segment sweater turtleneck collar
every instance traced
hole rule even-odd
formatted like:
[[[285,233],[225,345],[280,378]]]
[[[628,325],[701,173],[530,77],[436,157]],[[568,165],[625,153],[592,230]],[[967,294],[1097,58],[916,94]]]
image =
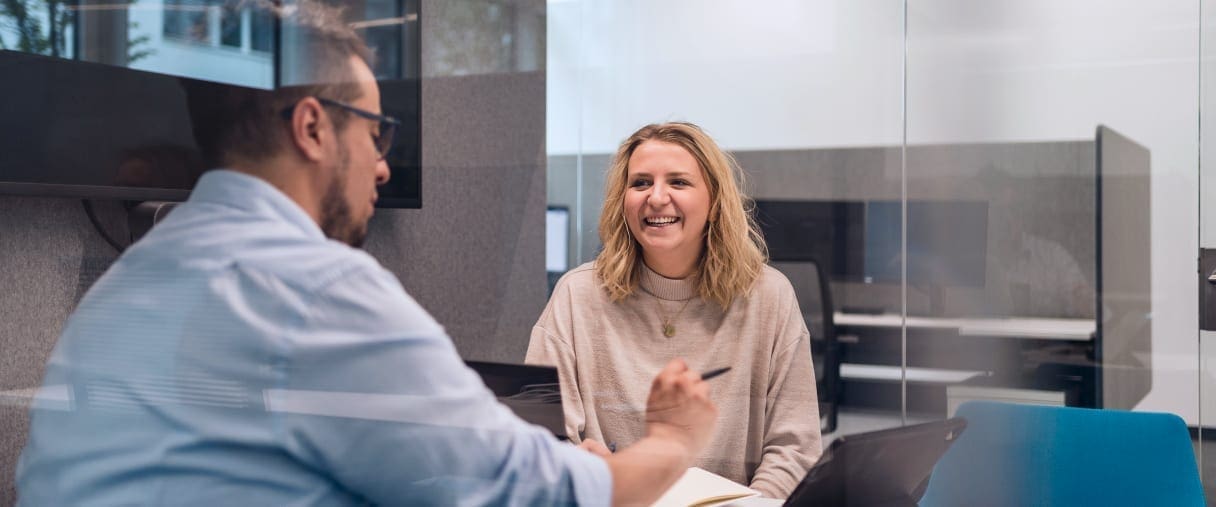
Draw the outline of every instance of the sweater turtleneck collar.
[[[689,299],[695,296],[697,291],[697,278],[695,274],[682,279],[675,279],[667,278],[650,269],[645,263],[641,263],[641,276],[639,281],[641,288],[650,294],[660,299],[671,301],[681,301]]]

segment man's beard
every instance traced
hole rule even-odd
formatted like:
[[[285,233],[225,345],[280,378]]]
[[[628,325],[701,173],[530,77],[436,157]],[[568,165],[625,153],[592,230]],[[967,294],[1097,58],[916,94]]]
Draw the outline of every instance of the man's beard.
[[[345,197],[346,189],[346,179],[350,163],[349,152],[344,145],[339,145],[339,157],[338,166],[334,172],[334,178],[323,196],[321,210],[321,228],[326,237],[345,243],[356,248],[361,247],[366,239],[367,229],[367,223],[355,223],[350,206]]]

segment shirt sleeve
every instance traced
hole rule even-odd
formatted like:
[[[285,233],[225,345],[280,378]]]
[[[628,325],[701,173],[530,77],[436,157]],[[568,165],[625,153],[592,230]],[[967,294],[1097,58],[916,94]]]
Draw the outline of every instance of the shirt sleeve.
[[[780,327],[781,337],[776,343],[781,344],[774,352],[767,396],[763,450],[761,461],[750,485],[769,498],[785,498],[790,494],[822,453],[822,448],[815,377],[811,360],[809,334],[791,290],[790,297],[793,308],[784,313],[787,317]]]
[[[568,290],[564,284],[559,284],[537,323],[533,328],[525,360],[529,364],[553,366],[557,368],[561,385],[562,401],[567,435],[572,442],[580,443],[584,435],[586,418],[578,383],[576,358],[570,336],[562,336],[564,330],[569,333],[571,323]]]
[[[290,454],[330,480],[376,504],[608,505],[611,501],[611,475],[604,461],[567,443],[560,442],[542,428],[525,423],[498,402],[473,371],[466,367],[441,327],[404,291],[392,275],[382,270],[365,269],[343,276],[310,300],[308,316],[288,341],[281,368],[281,387],[266,391],[266,408],[274,414],[279,435]]]

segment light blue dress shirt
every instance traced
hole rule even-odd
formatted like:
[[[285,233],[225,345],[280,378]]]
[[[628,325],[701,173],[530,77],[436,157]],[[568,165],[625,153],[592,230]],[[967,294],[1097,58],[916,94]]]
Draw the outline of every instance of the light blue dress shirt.
[[[188,200],[128,251],[97,281],[68,321],[48,365],[43,387],[33,409],[30,436],[17,470],[20,505],[341,505],[364,504],[516,505],[607,504],[611,499],[611,477],[605,462],[521,420],[500,404],[472,370],[466,368],[443,329],[403,290],[396,278],[365,253],[328,239],[302,209],[262,179],[218,169],[205,174]]]

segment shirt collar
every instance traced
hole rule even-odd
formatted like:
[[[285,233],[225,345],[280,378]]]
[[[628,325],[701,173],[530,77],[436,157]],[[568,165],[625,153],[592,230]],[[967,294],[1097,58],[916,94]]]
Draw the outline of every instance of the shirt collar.
[[[189,198],[190,202],[214,204],[238,209],[259,216],[270,218],[292,225],[307,237],[325,240],[325,236],[316,222],[296,203],[268,182],[258,177],[227,169],[216,169],[205,172],[199,180]]]
[[[696,275],[689,276],[683,279],[677,279],[667,278],[647,267],[643,261],[641,265],[641,273],[639,284],[644,291],[660,299],[671,301],[681,301],[689,299],[696,295],[697,287],[697,280]]]

